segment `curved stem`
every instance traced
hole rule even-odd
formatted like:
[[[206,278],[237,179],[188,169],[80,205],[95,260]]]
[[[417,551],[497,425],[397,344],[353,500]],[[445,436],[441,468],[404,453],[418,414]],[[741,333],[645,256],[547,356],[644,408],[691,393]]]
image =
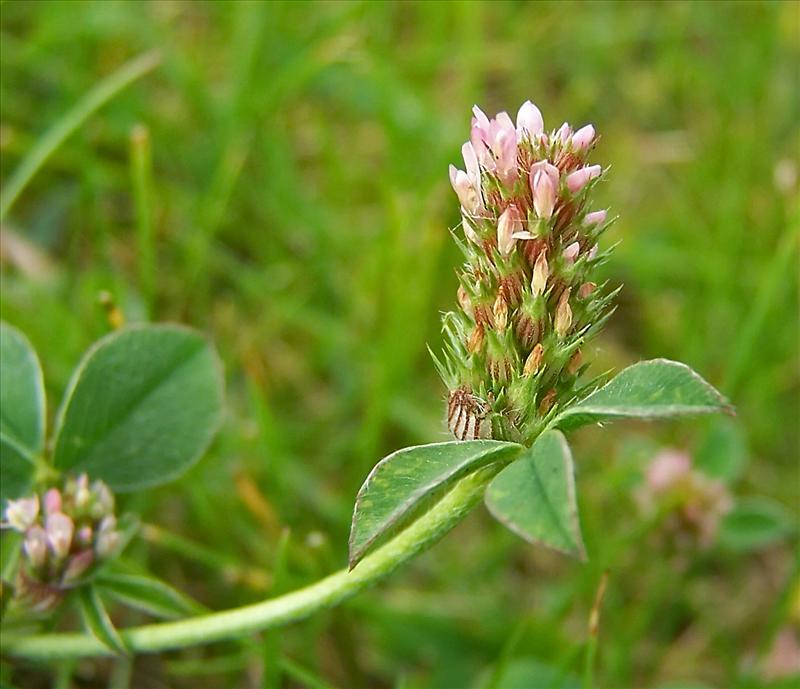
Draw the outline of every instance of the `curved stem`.
[[[462,479],[435,505],[406,529],[372,554],[366,557],[351,571],[341,570],[311,585],[276,598],[234,609],[176,621],[142,626],[119,631],[131,652],[155,652],[218,641],[268,629],[302,619],[320,610],[337,604],[378,581],[437,541],[458,524],[481,499],[485,486],[503,465],[491,465]],[[65,633],[3,638],[3,650],[6,654],[34,659],[78,657],[110,655],[111,651],[90,635],[75,633]]]

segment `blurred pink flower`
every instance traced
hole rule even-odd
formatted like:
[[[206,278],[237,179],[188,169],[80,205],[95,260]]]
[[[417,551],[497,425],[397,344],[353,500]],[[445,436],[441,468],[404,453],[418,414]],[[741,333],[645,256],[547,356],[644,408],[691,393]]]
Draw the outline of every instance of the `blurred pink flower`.
[[[691,459],[687,453],[669,449],[661,452],[651,462],[647,470],[646,480],[649,488],[656,492],[662,492],[668,489],[688,474],[691,469]]]

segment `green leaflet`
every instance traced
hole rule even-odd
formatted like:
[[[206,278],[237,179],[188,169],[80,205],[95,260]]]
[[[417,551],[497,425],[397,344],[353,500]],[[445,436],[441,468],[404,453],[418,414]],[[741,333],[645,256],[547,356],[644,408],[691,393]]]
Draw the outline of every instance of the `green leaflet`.
[[[492,462],[511,459],[523,449],[519,444],[487,440],[475,440],[438,443],[405,448],[390,454],[376,465],[363,484],[357,496],[353,515],[349,545],[349,567],[353,568],[375,542],[433,491],[462,476]]]
[[[516,461],[501,471],[491,482],[486,492],[485,502],[492,515],[508,528],[529,542],[538,543],[581,559],[585,559],[585,550],[580,530],[576,497],[572,456],[565,437],[559,431],[548,431],[541,435],[532,446]]]
[[[220,363],[214,350],[201,335],[189,329],[172,325],[151,325],[126,328],[102,339],[88,351],[72,377],[58,418],[54,457],[56,468],[74,473],[86,472],[93,478],[102,478],[114,491],[126,491],[156,485],[173,479],[191,466],[207,448],[221,421],[223,385]]]
[[[564,431],[589,423],[618,418],[636,418],[645,419],[666,418],[685,415],[720,412],[732,413],[733,409],[726,399],[697,373],[684,364],[664,359],[657,359],[637,363],[623,370],[608,383],[577,403],[566,408],[556,420],[556,425]]]
[[[140,610],[155,617],[166,619],[175,619],[201,613],[204,609],[200,605],[162,581],[152,577],[139,575],[114,572],[100,573],[97,579],[97,584],[103,592],[120,602],[130,607]]]
[[[82,619],[85,627],[96,639],[116,654],[127,655],[128,650],[119,634],[113,625],[94,585],[85,585],[78,590],[78,600]]]
[[[724,548],[738,552],[749,552],[767,547],[797,531],[797,523],[791,512],[778,502],[762,497],[751,497],[739,500],[724,517],[721,523],[718,540]]]
[[[35,466],[33,459],[43,451],[45,427],[45,395],[41,368],[34,349],[21,332],[4,322],[0,322],[0,500],[18,497],[26,492],[32,482]]]

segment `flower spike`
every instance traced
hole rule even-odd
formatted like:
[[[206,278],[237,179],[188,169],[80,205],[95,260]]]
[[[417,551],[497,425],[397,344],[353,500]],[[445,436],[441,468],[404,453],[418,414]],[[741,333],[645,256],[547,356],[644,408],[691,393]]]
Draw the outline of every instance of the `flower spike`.
[[[466,171],[450,167],[450,180],[461,205],[466,242],[459,242],[467,260],[459,274],[458,309],[442,318],[446,347],[437,366],[449,388],[448,421],[457,439],[480,437],[524,442],[535,437],[558,409],[584,391],[582,350],[588,338],[595,335],[613,308],[612,297],[592,279],[598,240],[606,228],[607,210],[590,210],[591,182],[602,176],[603,167],[586,161],[598,137],[591,124],[574,131],[567,123],[551,133],[545,132],[541,111],[528,100],[518,110],[515,123],[504,111],[492,117],[474,106],[469,140],[462,148]],[[465,425],[466,418],[479,420]]]

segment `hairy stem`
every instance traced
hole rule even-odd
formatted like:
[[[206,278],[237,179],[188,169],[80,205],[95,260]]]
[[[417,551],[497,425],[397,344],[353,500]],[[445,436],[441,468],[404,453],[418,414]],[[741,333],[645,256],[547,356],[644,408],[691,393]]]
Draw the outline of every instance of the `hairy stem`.
[[[154,624],[121,630],[120,634],[131,651],[145,653],[180,648],[233,638],[287,624],[305,618],[322,609],[336,605],[381,579],[437,541],[458,524],[479,501],[489,480],[502,468],[502,464],[488,466],[460,480],[444,498],[397,536],[363,560],[351,571],[341,570],[311,585],[276,598],[238,608],[172,622]],[[3,653],[32,659],[63,658],[110,655],[110,651],[92,636],[76,633],[64,633],[14,637],[7,634],[3,640]]]

